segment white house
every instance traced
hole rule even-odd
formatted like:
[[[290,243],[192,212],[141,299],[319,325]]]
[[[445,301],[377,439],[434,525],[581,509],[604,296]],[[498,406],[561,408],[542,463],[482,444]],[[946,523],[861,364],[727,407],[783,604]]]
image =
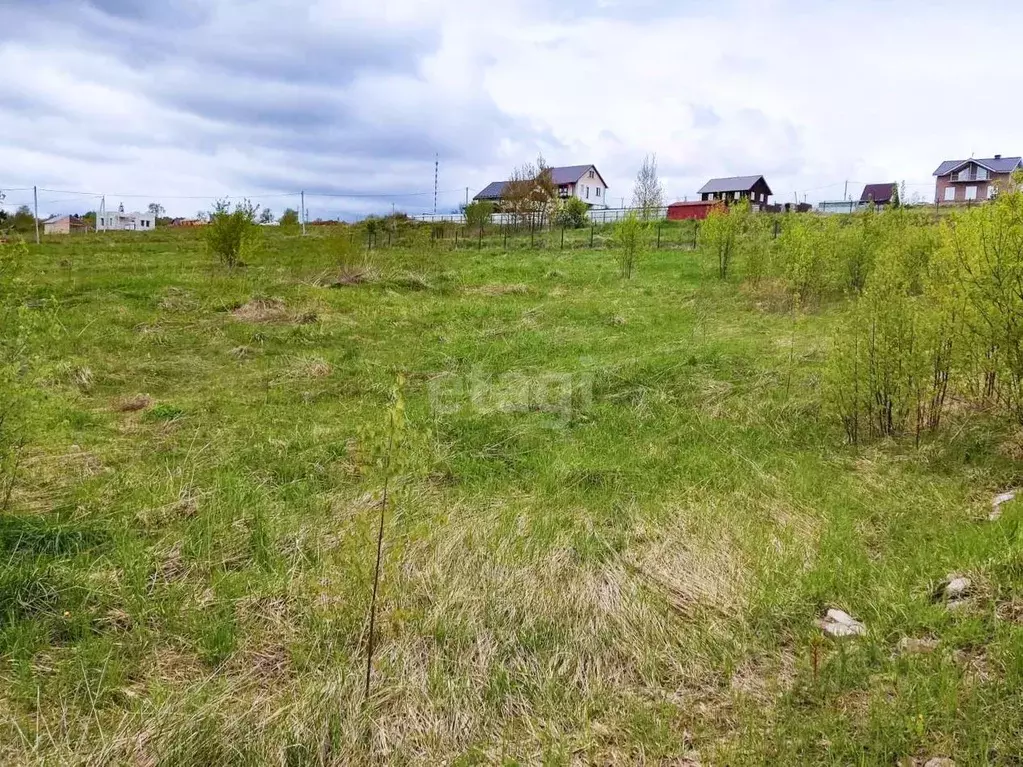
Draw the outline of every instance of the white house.
[[[155,216],[151,213],[143,213],[137,212],[125,213],[123,203],[117,211],[112,212],[105,210],[105,203],[97,214],[96,225],[96,231],[152,231],[156,226]]]
[[[608,208],[607,192],[608,186],[594,165],[576,165],[578,166],[554,167],[550,169],[553,183],[558,189],[561,198],[577,197],[592,208]],[[486,200],[500,204],[507,181],[496,181],[489,184],[475,196],[473,200]]]

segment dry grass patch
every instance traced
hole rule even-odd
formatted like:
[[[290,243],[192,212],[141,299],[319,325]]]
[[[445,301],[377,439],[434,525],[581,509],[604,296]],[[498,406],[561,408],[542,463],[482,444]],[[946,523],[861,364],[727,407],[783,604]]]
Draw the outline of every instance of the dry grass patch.
[[[199,307],[199,303],[189,291],[174,287],[169,287],[165,292],[158,305],[159,309],[166,312],[181,313],[196,311]]]
[[[311,358],[299,362],[294,371],[300,376],[308,378],[322,378],[329,377],[333,372],[333,367],[326,361],[320,358]]]
[[[640,547],[628,557],[629,564],[681,615],[692,618],[711,612],[725,617],[738,617],[743,611],[746,598],[746,582],[747,574],[740,551],[728,538],[722,535],[713,540],[705,540],[680,526],[667,531],[659,538]]]
[[[526,295],[530,293],[530,287],[521,283],[515,283],[513,284],[489,284],[467,288],[466,292],[471,294],[488,296],[521,295]]]
[[[255,297],[231,312],[232,317],[238,321],[255,324],[262,323],[285,322],[292,322],[300,324],[308,324],[316,321],[318,317],[316,313],[311,311],[301,312],[294,312],[290,310],[282,299],[270,297]]]
[[[153,401],[150,396],[143,394],[136,394],[117,398],[112,405],[115,412],[125,413],[136,412],[147,409],[151,406]]]
[[[328,283],[330,287],[344,287],[376,282],[380,276],[379,272],[376,268],[366,265],[355,265],[345,267],[340,270],[336,278]]]
[[[785,279],[768,279],[764,278],[755,284],[746,281],[741,284],[739,289],[741,294],[747,299],[752,307],[759,311],[767,313],[786,313],[792,311],[795,299],[791,284]]]

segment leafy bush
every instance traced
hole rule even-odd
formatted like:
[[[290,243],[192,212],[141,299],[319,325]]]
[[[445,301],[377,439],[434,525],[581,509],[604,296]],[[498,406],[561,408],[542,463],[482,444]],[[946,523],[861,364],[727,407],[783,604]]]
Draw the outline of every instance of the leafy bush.
[[[484,200],[475,200],[463,208],[467,226],[472,230],[476,231],[490,223],[494,210],[494,206],[492,202]]]
[[[618,222],[614,227],[613,240],[621,276],[625,278],[631,278],[635,265],[643,225],[633,213],[629,213],[626,217]]]
[[[830,379],[833,402],[850,441],[855,444],[868,438],[897,436],[913,429],[918,440],[923,431],[936,429],[940,425],[952,372],[952,355],[959,319],[948,302],[943,300],[936,285],[931,296],[913,296],[907,288],[908,283],[895,258],[882,258],[879,268],[873,272],[863,293],[836,337],[836,346],[830,365]]]
[[[234,267],[240,263],[243,255],[252,251],[255,247],[260,230],[256,223],[259,206],[254,206],[247,200],[236,204],[233,212],[227,200],[218,200],[210,214],[209,224],[202,230],[208,250],[216,256],[220,262],[229,267]]]
[[[294,229],[298,227],[300,222],[298,211],[288,208],[280,215],[279,223],[282,228]]]
[[[558,214],[556,223],[561,226],[568,228],[582,228],[588,225],[589,221],[588,213],[589,209],[585,202],[576,197],[570,197],[565,202]]]
[[[916,432],[917,440],[924,431],[940,428],[949,396],[972,401],[989,411],[999,411],[1023,424],[1023,193],[1009,192],[991,203],[952,214],[939,228],[905,208],[854,221],[844,234],[867,227],[866,245],[848,242],[867,251],[861,263],[868,264],[864,289],[836,334],[834,352],[829,363],[831,401],[852,442]]]
[[[772,246],[771,231],[774,220],[769,216],[753,212],[748,202],[744,201],[733,206],[730,214],[733,218],[732,222],[737,235],[734,250],[737,261],[743,266],[745,276],[755,288],[761,280],[769,274],[772,261]]]
[[[961,299],[968,336],[970,369],[969,374],[974,390],[985,400],[998,405],[1023,424],[1023,192],[1001,194],[991,203],[952,215],[942,230],[943,245],[935,271],[941,271]]]
[[[735,253],[736,248],[738,217],[732,215],[730,209],[723,207],[714,207],[701,227],[702,243],[709,249],[716,259],[718,268],[718,276],[722,279],[727,279]]]

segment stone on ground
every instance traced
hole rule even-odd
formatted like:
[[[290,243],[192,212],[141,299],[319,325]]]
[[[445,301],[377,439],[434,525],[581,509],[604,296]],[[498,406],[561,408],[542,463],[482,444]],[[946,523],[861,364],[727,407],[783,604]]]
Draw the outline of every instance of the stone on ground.
[[[992,500],[992,510],[989,515],[989,519],[992,521],[999,519],[1002,513],[1000,508],[1003,504],[1015,499],[1017,492],[1016,490],[1011,490],[995,496]]]
[[[833,608],[828,610],[825,617],[816,624],[828,635],[837,638],[864,635],[867,629],[863,623],[855,619],[843,610]]]

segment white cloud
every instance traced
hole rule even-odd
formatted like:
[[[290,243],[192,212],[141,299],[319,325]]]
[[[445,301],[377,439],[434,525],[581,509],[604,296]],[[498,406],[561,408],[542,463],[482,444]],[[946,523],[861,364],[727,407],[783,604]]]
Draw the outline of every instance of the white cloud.
[[[995,2],[797,3],[786,0],[729,0],[718,4],[507,1],[499,4],[405,0],[379,2],[266,0],[150,3],[13,0],[6,11],[20,34],[0,33],[1,185],[148,194],[176,212],[190,213],[203,202],[171,197],[306,190],[375,194],[431,191],[434,153],[441,154],[441,189],[479,188],[542,151],[553,164],[597,163],[612,187],[611,198],[626,197],[643,154],[656,151],[669,196],[692,196],[709,175],[764,173],[780,199],[838,197],[847,178],[854,194],[865,181],[903,180],[929,196],[932,171],[942,159],[956,156],[1023,153],[1014,46],[1000,41],[1023,20],[1023,8]],[[313,215],[390,209],[391,198],[311,199]],[[395,197],[398,206],[419,211],[432,205],[432,195]],[[464,193],[452,191],[442,198],[442,207],[455,206]]]

